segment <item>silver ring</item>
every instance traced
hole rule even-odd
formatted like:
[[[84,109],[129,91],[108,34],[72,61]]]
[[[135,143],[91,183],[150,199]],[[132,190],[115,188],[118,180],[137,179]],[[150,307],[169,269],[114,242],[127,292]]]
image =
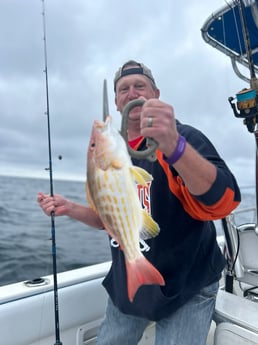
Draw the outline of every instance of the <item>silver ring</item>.
[[[153,121],[153,119],[150,115],[148,118],[147,127],[152,127]]]

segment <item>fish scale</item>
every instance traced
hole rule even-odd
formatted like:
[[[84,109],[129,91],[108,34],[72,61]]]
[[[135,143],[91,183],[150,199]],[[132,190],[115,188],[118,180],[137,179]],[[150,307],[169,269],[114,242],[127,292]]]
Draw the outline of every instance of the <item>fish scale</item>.
[[[140,286],[153,284],[164,285],[165,283],[163,278],[159,271],[145,258],[140,249],[140,239],[144,239],[157,236],[160,230],[158,225],[142,207],[138,197],[136,183],[145,187],[152,180],[152,176],[146,171],[140,168],[133,166],[124,141],[120,134],[111,125],[111,118],[107,117],[105,122],[95,121],[93,125],[91,137],[88,150],[87,161],[87,177],[86,186],[87,196],[89,203],[99,216],[108,234],[116,240],[124,253],[127,277],[128,300],[132,302],[136,293]]]
[[[103,173],[99,172],[96,185],[98,188],[94,190],[96,202],[100,205],[99,213],[103,214],[103,220],[105,224],[108,223],[107,225],[108,229],[113,229],[110,235],[114,236],[119,244],[121,242],[119,238],[124,237],[124,247],[128,254],[128,257],[133,258],[139,253],[135,251],[135,244],[139,242],[139,236],[134,232],[135,227],[141,227],[141,218],[137,211],[128,213],[128,211],[131,211],[129,206],[133,204],[126,199],[128,196],[125,183],[121,183],[120,175],[125,180],[125,173],[122,169],[119,174],[112,174],[112,172],[103,171]],[[107,214],[109,218],[108,222],[105,221],[105,215]],[[135,198],[133,205],[134,204],[139,202],[138,198]],[[129,199],[132,199],[133,192],[129,194]],[[105,191],[111,191],[108,193]]]

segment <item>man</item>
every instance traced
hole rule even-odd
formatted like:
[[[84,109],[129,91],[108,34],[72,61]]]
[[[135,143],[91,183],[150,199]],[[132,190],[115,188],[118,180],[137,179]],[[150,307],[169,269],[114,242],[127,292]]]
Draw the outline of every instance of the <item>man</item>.
[[[120,113],[128,102],[135,99],[142,98],[146,100],[143,106],[134,107],[129,113],[128,126],[128,139],[131,147],[138,150],[146,149],[146,137],[153,138],[158,144],[157,159],[154,163],[144,159],[132,159],[134,164],[145,169],[154,177],[149,189],[138,187],[142,204],[151,214],[160,227],[160,234],[155,238],[145,241],[142,247],[143,253],[147,258],[159,271],[165,279],[165,286],[151,285],[142,286],[137,292],[132,303],[128,300],[125,264],[123,252],[111,243],[112,257],[112,267],[103,283],[110,296],[105,317],[98,336],[98,345],[137,345],[144,331],[151,320],[156,321],[156,345],[205,345],[212,318],[219,281],[224,265],[224,259],[216,241],[216,232],[212,221],[226,216],[240,203],[240,192],[234,177],[209,140],[198,130],[176,120],[173,107],[159,100],[160,91],[157,87],[151,71],[143,64],[130,60],[117,71],[114,82],[116,108]],[[48,215],[54,210],[56,215],[66,215],[97,228],[103,228],[102,222],[92,209],[76,204],[60,196],[50,197],[40,192],[38,198],[39,204]]]

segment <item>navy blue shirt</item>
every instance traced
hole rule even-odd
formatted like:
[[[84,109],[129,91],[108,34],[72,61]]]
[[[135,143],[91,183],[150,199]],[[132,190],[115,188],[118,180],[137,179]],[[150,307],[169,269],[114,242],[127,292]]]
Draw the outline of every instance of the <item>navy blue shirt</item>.
[[[157,150],[158,159],[154,162],[133,159],[133,164],[141,167],[148,171],[153,177],[149,195],[144,195],[143,205],[148,204],[149,210],[154,220],[159,224],[160,232],[158,236],[145,241],[143,254],[161,273],[165,281],[165,286],[151,285],[144,285],[139,288],[132,303],[128,300],[126,271],[123,251],[116,247],[111,246],[112,256],[112,266],[103,283],[113,302],[122,312],[156,321],[168,316],[189,300],[204,287],[220,279],[225,261],[216,240],[216,231],[212,220],[222,218],[231,212],[240,203],[240,192],[234,177],[209,140],[198,130],[190,126],[177,123],[178,132],[186,138],[187,142],[208,160],[212,162],[217,168],[217,178],[210,190],[203,195],[197,197],[190,194],[176,170],[165,162],[162,158],[162,153]],[[138,148],[138,150],[145,149],[145,139]]]

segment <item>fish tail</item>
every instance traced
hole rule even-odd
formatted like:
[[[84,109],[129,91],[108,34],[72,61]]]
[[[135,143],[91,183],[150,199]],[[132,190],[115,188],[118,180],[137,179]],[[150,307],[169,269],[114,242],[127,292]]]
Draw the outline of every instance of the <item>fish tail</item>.
[[[141,257],[133,261],[126,261],[127,281],[128,295],[130,302],[132,302],[136,293],[140,286],[145,285],[153,285],[151,284],[160,285],[165,285],[165,282],[162,276],[158,270],[142,255]]]

